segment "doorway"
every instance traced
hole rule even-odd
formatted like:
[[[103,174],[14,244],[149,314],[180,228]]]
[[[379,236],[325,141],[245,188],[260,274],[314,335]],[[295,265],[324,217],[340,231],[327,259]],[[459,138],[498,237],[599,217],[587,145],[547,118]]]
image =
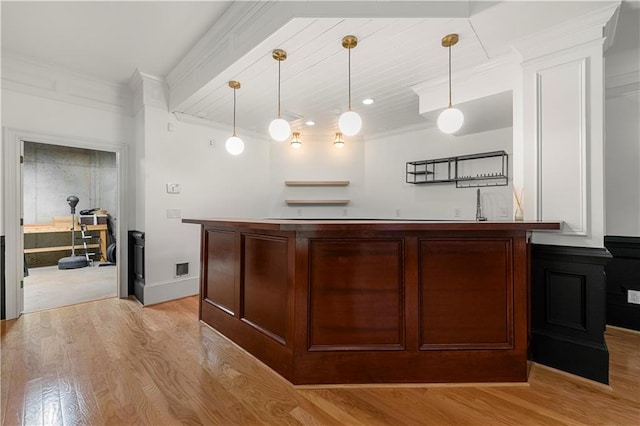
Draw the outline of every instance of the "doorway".
[[[115,242],[114,229],[117,201],[117,169],[116,152],[23,141],[23,194],[24,300],[24,313],[32,312],[117,296],[116,264],[110,249]],[[65,264],[58,265],[61,259],[72,259],[76,261],[72,268]],[[67,200],[71,196],[79,199],[72,209]]]
[[[23,206],[23,146],[25,141],[110,152],[116,153],[117,175],[116,196],[115,225],[113,231],[118,244],[115,256],[118,297],[128,297],[128,279],[127,272],[128,254],[127,239],[128,219],[127,214],[128,194],[133,194],[135,189],[127,185],[128,145],[124,143],[67,135],[57,135],[4,127],[3,137],[0,143],[2,155],[2,170],[3,182],[2,186],[3,214],[2,222],[4,226],[6,260],[4,270],[5,284],[4,289],[5,293],[2,302],[5,308],[5,319],[19,318],[24,309],[24,289]]]

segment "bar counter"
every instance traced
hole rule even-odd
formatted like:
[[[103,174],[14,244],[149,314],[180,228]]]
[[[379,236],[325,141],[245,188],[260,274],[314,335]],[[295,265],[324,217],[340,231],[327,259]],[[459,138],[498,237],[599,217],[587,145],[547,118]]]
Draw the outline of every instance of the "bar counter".
[[[559,222],[495,222],[392,220],[182,219],[185,223],[201,225],[200,319],[245,349],[294,384],[472,382],[521,382],[527,380],[529,281],[529,248],[527,236],[531,231],[560,229]]]

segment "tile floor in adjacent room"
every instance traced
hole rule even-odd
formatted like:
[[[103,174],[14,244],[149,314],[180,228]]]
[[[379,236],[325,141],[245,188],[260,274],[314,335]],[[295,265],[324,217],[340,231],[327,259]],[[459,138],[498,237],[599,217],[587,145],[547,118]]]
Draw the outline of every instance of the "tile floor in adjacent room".
[[[97,262],[92,266],[75,269],[59,270],[57,266],[52,266],[33,268],[29,268],[29,275],[24,280],[24,313],[33,312],[90,301],[108,298],[117,296],[117,282],[116,278],[117,270],[116,265],[100,266]]]

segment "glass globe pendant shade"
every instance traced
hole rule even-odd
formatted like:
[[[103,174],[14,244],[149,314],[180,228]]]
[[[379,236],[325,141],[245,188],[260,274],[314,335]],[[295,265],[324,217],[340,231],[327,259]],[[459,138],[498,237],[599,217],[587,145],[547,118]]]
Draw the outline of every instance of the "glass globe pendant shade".
[[[437,123],[439,129],[443,132],[449,134],[455,133],[457,131],[462,127],[464,121],[464,117],[462,112],[458,109],[453,107],[448,107],[441,112],[438,118]]]
[[[237,155],[241,154],[244,150],[244,142],[239,137],[235,136],[230,136],[227,140],[225,144],[225,147],[228,152],[229,153],[233,155]]]
[[[284,141],[288,139],[291,133],[291,128],[288,122],[282,118],[278,118],[270,122],[269,128],[269,133],[272,139],[280,142]]]
[[[342,133],[347,136],[352,136],[357,134],[361,130],[362,124],[362,120],[358,113],[352,111],[348,111],[343,113],[340,117],[338,122],[339,128]]]

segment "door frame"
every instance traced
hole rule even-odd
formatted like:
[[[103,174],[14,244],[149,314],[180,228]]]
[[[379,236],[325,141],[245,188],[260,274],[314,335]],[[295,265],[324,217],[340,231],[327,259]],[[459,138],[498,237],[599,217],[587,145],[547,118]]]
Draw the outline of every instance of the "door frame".
[[[23,257],[23,227],[21,223],[23,204],[23,169],[20,159],[25,141],[46,144],[111,152],[116,153],[117,181],[117,196],[115,230],[118,247],[116,251],[117,283],[118,298],[128,298],[128,234],[128,195],[127,184],[128,146],[123,143],[113,143],[102,140],[61,135],[47,134],[4,127],[2,142],[3,166],[3,186],[4,224],[6,248],[6,267],[4,272],[6,279],[5,297],[6,319],[17,318],[24,310],[23,271],[24,266]]]

